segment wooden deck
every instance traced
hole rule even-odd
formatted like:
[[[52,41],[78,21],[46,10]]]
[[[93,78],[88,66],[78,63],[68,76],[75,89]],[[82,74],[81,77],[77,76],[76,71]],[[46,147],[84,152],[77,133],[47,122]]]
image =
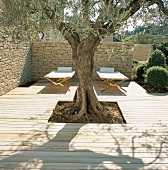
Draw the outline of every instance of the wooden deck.
[[[126,120],[127,124],[122,125],[118,124],[81,124],[47,123],[48,118],[51,114],[54,107],[58,100],[72,100],[76,87],[71,87],[71,91],[64,92],[60,94],[56,94],[46,93],[42,91],[46,84],[42,83],[36,83],[36,85],[26,88],[17,88],[6,94],[0,97],[0,169],[10,170],[11,169],[16,170],[31,169],[36,170],[43,169],[47,170],[54,169],[114,169],[137,169],[147,169],[168,170],[168,115],[168,96],[165,94],[161,96],[157,94],[149,95],[135,83],[131,82],[128,86],[124,87],[127,91],[126,95],[114,94],[101,94],[95,87],[99,100],[106,101],[117,101]]]

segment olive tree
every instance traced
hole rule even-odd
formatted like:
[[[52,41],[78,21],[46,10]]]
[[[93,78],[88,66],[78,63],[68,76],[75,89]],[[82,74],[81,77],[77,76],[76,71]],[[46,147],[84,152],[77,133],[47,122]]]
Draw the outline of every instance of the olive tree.
[[[52,28],[57,33],[58,29],[71,46],[72,50],[72,58],[77,70],[76,69],[79,80],[79,84],[74,97],[74,104],[72,108],[69,108],[69,112],[73,113],[78,112],[77,117],[83,116],[92,111],[93,112],[98,115],[107,115],[109,114],[108,110],[101,105],[98,100],[94,91],[92,83],[92,76],[94,64],[94,55],[96,50],[102,39],[120,29],[127,20],[135,15],[139,12],[142,13],[144,8],[147,11],[158,12],[158,11],[167,16],[168,14],[168,0],[1,0],[0,23],[11,35],[12,33],[14,39],[27,40],[34,40],[40,32],[42,36],[46,28]]]

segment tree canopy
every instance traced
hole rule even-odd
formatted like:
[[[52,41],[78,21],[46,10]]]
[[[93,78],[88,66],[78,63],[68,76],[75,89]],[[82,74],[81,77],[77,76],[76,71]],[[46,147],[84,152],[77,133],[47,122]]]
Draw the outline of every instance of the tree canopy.
[[[39,33],[43,34],[44,31],[49,27],[53,29],[56,34],[58,29],[68,41],[71,45],[73,40],[80,42],[91,33],[100,38],[103,38],[117,30],[125,23],[127,22],[129,18],[135,16],[137,21],[139,16],[143,18],[150,10],[150,15],[147,16],[152,17],[153,15],[155,19],[158,14],[158,10],[162,15],[168,15],[168,0],[6,0],[1,0],[0,6],[1,10],[0,22],[1,26],[6,26],[3,28],[8,28],[8,32],[12,33],[16,39],[27,39],[33,40]]]

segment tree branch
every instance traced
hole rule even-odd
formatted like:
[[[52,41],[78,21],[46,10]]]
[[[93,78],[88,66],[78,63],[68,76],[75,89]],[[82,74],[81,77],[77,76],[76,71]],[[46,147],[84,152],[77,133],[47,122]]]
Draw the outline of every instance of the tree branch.
[[[126,8],[121,8],[119,12],[119,15],[121,15],[125,13],[126,14],[127,14],[122,20],[122,21],[126,21],[128,18],[132,16],[141,8],[142,4],[141,5],[142,1],[143,0],[134,0],[132,1],[128,4]]]
[[[144,1],[142,0],[134,0],[132,1],[128,4],[126,8],[122,8],[119,13],[120,14],[127,13],[127,15],[121,20],[124,21],[128,19],[128,18],[132,16],[144,5]],[[164,14],[168,16],[168,8],[165,7],[163,1],[161,0],[147,0],[145,1],[147,6],[151,6],[152,5],[157,4],[159,8]]]
[[[118,18],[118,23],[113,23],[113,21],[109,20],[108,23],[104,24],[106,22],[103,20],[101,20],[101,12],[97,20],[98,21],[93,24],[92,24],[94,29],[96,30],[96,28],[101,36],[109,34],[107,33],[112,33],[114,32],[116,27],[120,27],[121,24],[136,13],[137,11],[141,9],[144,5],[149,6],[156,4],[157,4],[160,10],[166,15],[168,15],[168,10],[165,5],[164,7],[164,2],[161,0],[145,0],[147,1],[141,0],[130,0],[130,1],[127,5],[127,6],[121,8],[118,13],[113,16],[116,18]],[[113,0],[103,0],[104,4],[107,6],[111,5],[112,6],[116,6],[116,3],[117,5],[119,1],[115,1],[115,5]]]
[[[58,28],[59,30],[62,34],[67,41],[68,39],[69,44],[73,47],[76,47],[80,42],[80,38],[77,32],[76,33],[74,29],[73,31],[73,29],[69,27],[68,23],[61,22]]]

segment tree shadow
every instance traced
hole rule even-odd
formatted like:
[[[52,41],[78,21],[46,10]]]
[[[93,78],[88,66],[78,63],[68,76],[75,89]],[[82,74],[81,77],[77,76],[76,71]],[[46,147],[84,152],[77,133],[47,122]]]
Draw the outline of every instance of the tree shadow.
[[[20,52],[22,56],[20,56],[21,58],[19,59],[23,60],[20,62],[24,62],[24,64],[21,71],[21,77],[20,75],[19,85],[21,86],[27,84],[25,83],[29,83],[32,82],[33,78],[32,77],[31,59],[31,46],[30,48],[28,44],[23,44],[22,48],[21,46],[22,50],[21,52],[20,50]],[[15,45],[19,47],[17,48],[20,48],[20,45],[19,44]],[[23,63],[20,64],[19,62],[20,66],[21,67]]]
[[[68,93],[72,93],[72,92],[74,93],[75,92],[77,87],[77,83],[76,81],[72,79],[73,80],[69,80],[69,81],[71,84],[71,85],[66,83],[65,81],[63,84],[64,86],[63,87],[59,85],[56,86],[49,82],[50,83],[46,82],[42,82],[42,80],[40,84],[40,81],[34,85],[39,86],[43,85],[44,87],[37,93],[40,94],[61,94],[68,95]]]
[[[93,83],[96,95],[99,96],[127,96],[126,93],[126,91],[124,91],[121,89],[120,89],[116,86],[111,86],[107,83],[106,82],[104,83],[101,81],[97,81],[93,82]],[[130,83],[130,81],[126,81],[128,82],[122,82],[121,85],[122,89],[124,86],[124,88],[126,87],[127,89]],[[106,89],[108,90],[105,90]],[[106,91],[103,91],[104,90]]]
[[[62,86],[53,86],[51,83],[50,85],[45,87],[40,91],[39,90],[38,94],[66,94],[69,90],[70,86],[60,87]]]
[[[106,169],[142,169],[148,165],[153,165],[157,160],[162,159],[161,154],[167,154],[163,149],[163,145],[168,143],[168,138],[163,135],[159,138],[151,133],[149,133],[153,131],[145,131],[139,136],[137,132],[136,135],[132,135],[130,142],[128,139],[131,131],[134,133],[138,129],[130,127],[126,125],[121,125],[121,128],[115,130],[115,126],[105,124],[96,129],[90,127],[90,130],[88,132],[88,128],[83,129],[88,124],[66,124],[62,127],[51,124],[46,124],[45,134],[39,133],[40,129],[36,131],[30,133],[30,137],[25,140],[26,141],[21,142],[19,146],[13,148],[13,152],[10,157],[5,157],[6,153],[5,152],[1,152],[0,168],[9,169],[32,169],[30,168],[39,169]],[[155,157],[152,157],[148,162],[144,162],[141,156],[149,152],[153,153],[152,147],[153,147],[151,143],[146,142],[138,143],[138,147],[135,146],[135,140],[141,141],[145,141],[148,137],[150,139],[155,138],[159,145],[156,152]],[[139,155],[140,153],[139,158],[136,154],[136,149],[141,149],[145,148],[145,152],[140,150],[138,151]],[[42,141],[47,141],[43,145],[37,143],[41,140]],[[120,131],[126,133],[123,136],[119,135]],[[168,169],[168,165],[163,164],[165,169]],[[104,137],[109,134],[110,138]],[[113,143],[112,147],[108,145]],[[20,151],[20,154],[15,152]],[[26,144],[28,146],[25,150]],[[154,169],[152,167],[148,169]],[[4,158],[1,156],[4,155]],[[19,137],[23,137],[23,135]]]
[[[148,92],[146,93],[150,96],[168,96],[168,92],[166,93],[148,93]]]

